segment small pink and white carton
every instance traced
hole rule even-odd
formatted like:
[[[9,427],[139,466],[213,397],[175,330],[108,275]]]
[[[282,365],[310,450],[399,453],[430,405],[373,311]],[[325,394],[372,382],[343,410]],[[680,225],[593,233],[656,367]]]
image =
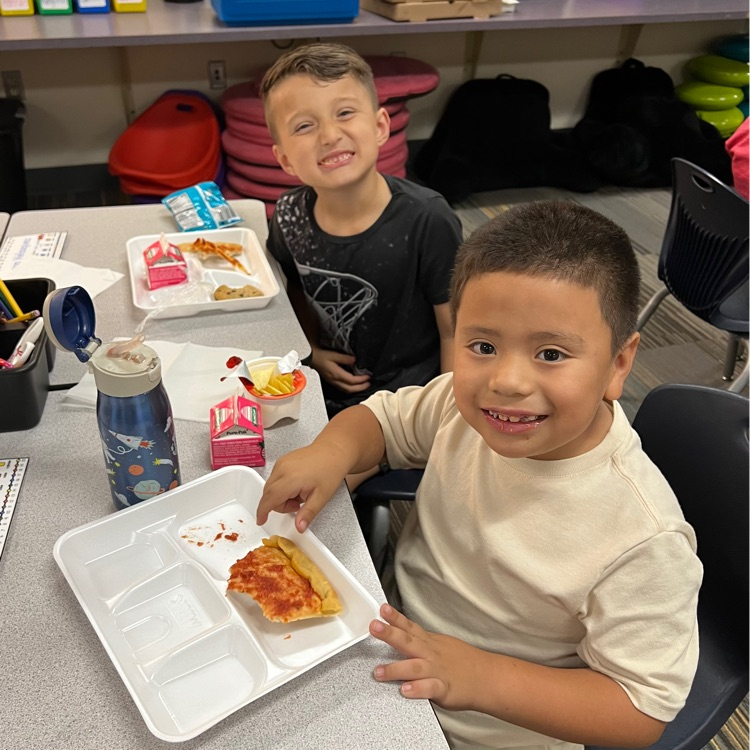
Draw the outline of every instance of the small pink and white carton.
[[[211,463],[214,470],[225,466],[238,465],[257,467],[265,465],[265,445],[260,406],[255,402],[240,395],[234,395],[210,408],[210,441]]]
[[[183,283],[188,280],[187,263],[179,247],[168,242],[164,234],[158,240],[143,251],[144,260],[146,265],[149,289],[153,290],[161,287]]]

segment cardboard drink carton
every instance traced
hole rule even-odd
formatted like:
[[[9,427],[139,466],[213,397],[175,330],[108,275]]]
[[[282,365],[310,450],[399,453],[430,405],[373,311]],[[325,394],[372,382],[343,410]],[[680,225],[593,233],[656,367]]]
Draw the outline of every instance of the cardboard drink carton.
[[[187,263],[180,249],[175,245],[168,242],[163,234],[158,240],[143,251],[144,260],[146,265],[149,289],[153,290],[165,286],[178,284],[187,281]]]
[[[265,466],[265,445],[260,406],[255,402],[240,395],[234,395],[210,408],[210,441],[211,465],[214,470],[228,465],[242,465],[252,467]]]

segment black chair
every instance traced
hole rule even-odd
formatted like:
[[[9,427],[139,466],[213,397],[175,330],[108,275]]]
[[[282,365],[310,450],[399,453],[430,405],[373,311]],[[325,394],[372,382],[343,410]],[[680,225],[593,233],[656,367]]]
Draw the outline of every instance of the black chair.
[[[696,532],[699,557],[704,565],[704,579],[699,596],[698,613],[700,653],[696,676],[685,706],[651,750],[700,750],[712,740],[748,693],[748,516],[749,498],[748,473],[749,448],[748,444],[749,402],[746,397],[725,390],[691,385],[664,385],[656,388],[645,397],[633,423],[646,452],[662,472],[675,492],[686,518]]]
[[[379,576],[382,575],[387,559],[390,522],[390,500],[414,500],[417,488],[423,475],[423,469],[405,469],[403,470],[393,470],[378,474],[363,482],[354,492],[355,501],[354,506],[374,564]]]
[[[675,158],[672,162],[672,204],[658,263],[658,277],[664,284],[647,303],[638,318],[637,330],[641,330],[664,298],[671,294],[689,311],[708,323],[730,334],[723,376],[726,381],[732,381],[741,342],[747,343],[749,310],[748,295],[748,201],[703,169],[683,159]],[[749,362],[728,390],[739,393],[748,385],[750,366]]]

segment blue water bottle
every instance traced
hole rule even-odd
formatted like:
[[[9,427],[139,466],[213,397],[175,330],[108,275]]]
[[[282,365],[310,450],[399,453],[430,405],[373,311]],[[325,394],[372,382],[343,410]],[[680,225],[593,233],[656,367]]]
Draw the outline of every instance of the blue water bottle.
[[[83,287],[71,287],[53,291],[45,301],[43,315],[50,338],[59,348],[74,352],[80,361],[86,362],[93,373],[98,393],[96,411],[105,464],[115,508],[121,509],[162,494],[180,484],[180,473],[171,406],[162,382],[160,359],[155,351],[143,343],[142,335],[130,341],[104,344],[94,335],[95,317],[92,300]]]

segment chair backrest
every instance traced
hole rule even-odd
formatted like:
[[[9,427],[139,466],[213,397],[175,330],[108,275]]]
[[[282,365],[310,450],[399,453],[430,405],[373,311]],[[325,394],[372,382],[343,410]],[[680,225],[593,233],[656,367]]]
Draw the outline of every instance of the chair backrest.
[[[672,163],[672,200],[669,218],[660,254],[658,275],[674,297],[690,311],[710,323],[712,314],[733,293],[748,281],[748,201],[702,168],[683,159],[673,158]]]
[[[675,493],[685,516],[696,532],[699,557],[704,565],[704,578],[700,596],[701,608],[710,608],[713,618],[719,617],[728,639],[736,638],[747,655],[748,607],[748,510],[750,506],[748,429],[750,420],[749,401],[745,396],[704,386],[667,384],[656,388],[646,396],[633,422],[646,453],[662,472]]]

